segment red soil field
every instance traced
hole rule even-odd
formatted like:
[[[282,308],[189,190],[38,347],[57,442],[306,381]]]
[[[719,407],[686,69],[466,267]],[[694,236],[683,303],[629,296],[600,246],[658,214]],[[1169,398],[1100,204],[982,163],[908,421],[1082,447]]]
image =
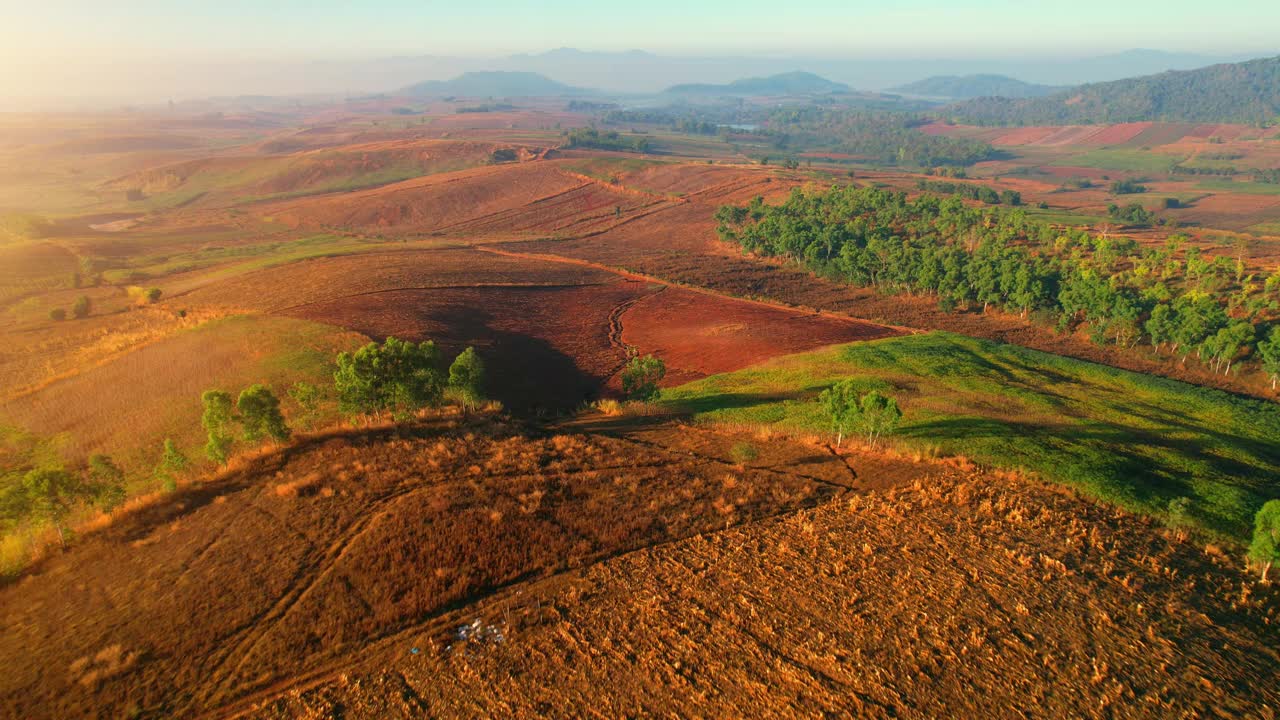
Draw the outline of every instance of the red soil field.
[[[1048,127],[1034,127],[1015,128],[1002,134],[992,141],[993,145],[1009,146],[1028,145],[1036,144],[1056,131],[1056,128]]]
[[[285,311],[288,315],[346,327],[377,339],[393,336],[411,340],[434,340],[450,358],[468,346],[475,346],[487,364],[490,383],[487,392],[517,414],[570,411],[599,396],[606,382],[627,360],[626,350],[617,340],[616,318],[628,304],[658,288],[644,283],[616,279],[599,285],[573,286],[410,289],[358,295],[309,304]]]
[[[1130,139],[1127,145],[1131,147],[1154,147],[1174,143],[1182,138],[1196,126],[1186,123],[1155,123],[1141,133]]]
[[[1196,223],[1208,227],[1232,230],[1241,230],[1255,224],[1280,220],[1280,195],[1248,195],[1240,193],[1227,194],[1215,193],[1196,200],[1188,209],[1175,216],[1181,221]]]
[[[666,361],[668,372],[664,385],[673,386],[710,375],[741,369],[774,357],[806,351],[827,345],[893,336],[901,333],[890,328],[865,322],[815,314],[805,314],[754,303],[669,287],[662,292],[645,296],[627,308],[621,317],[623,342],[656,355]]]
[[[1154,123],[1150,122],[1133,122],[1109,126],[1089,138],[1090,144],[1111,145],[1126,143],[1151,128]]]

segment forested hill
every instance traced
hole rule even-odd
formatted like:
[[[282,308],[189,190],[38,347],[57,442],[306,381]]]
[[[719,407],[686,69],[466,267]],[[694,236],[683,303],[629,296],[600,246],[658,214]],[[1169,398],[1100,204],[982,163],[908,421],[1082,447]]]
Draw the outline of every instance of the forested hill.
[[[705,84],[687,84],[673,86],[664,91],[669,94],[684,95],[728,95],[751,96],[788,95],[814,95],[847,92],[851,89],[846,85],[834,82],[808,72],[792,72],[761,78],[744,78],[725,85]]]
[[[542,97],[584,95],[591,91],[562,84],[540,74],[528,72],[496,72],[469,72],[447,81],[427,81],[404,88],[401,92],[407,96],[426,97],[460,96],[467,97]]]
[[[891,89],[891,92],[934,98],[947,98],[961,100],[985,97],[1020,98],[1042,97],[1061,90],[1061,87],[1029,83],[1003,75],[980,74],[961,76],[935,76]]]
[[[1255,124],[1275,121],[1280,114],[1280,56],[1232,64],[1224,64],[1188,71],[1172,71],[1150,76],[1085,85],[1040,98],[1019,99],[981,98],[954,105],[944,111],[955,121],[983,125],[1043,125],[1108,123],[1141,121],[1234,122]]]

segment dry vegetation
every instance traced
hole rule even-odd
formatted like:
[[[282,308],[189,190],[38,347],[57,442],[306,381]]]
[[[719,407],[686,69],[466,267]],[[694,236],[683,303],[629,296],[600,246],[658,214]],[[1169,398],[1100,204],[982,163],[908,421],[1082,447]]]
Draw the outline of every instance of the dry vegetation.
[[[786,444],[768,450],[748,468],[724,460],[727,450],[711,436],[613,438],[589,433],[529,438],[484,421],[441,420],[432,428],[336,433],[308,438],[285,452],[243,461],[240,467],[121,517],[65,554],[45,559],[18,582],[0,589],[5,633],[0,650],[7,673],[0,685],[0,704],[8,715],[186,715],[197,709],[210,710],[281,682],[348,663],[370,647],[504,588],[562,574],[611,556],[807,506],[844,489],[850,473],[844,464]],[[103,664],[94,659],[104,652],[117,660]]]
[[[1004,716],[1075,717],[1269,716],[1280,697],[1270,682],[1278,659],[1273,630],[1280,604],[1274,591],[1242,584],[1235,564],[1208,548],[1168,541],[1144,523],[1041,487],[948,470],[889,493],[833,501],[818,508],[625,555],[515,598],[464,609],[438,632],[408,635],[377,662],[280,699],[249,715],[262,718],[355,716],[412,717],[420,715],[576,717],[587,707],[605,716],[789,716],[960,717]],[[476,618],[503,628],[505,643],[466,642],[448,633]]]

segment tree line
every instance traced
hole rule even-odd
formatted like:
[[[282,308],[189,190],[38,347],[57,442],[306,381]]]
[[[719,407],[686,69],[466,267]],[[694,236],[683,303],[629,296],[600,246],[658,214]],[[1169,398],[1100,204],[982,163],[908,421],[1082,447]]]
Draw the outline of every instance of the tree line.
[[[1012,206],[1022,205],[1022,197],[1019,192],[1011,190],[999,190],[995,188],[976,184],[926,180],[920,179],[917,183],[917,189],[940,194],[953,195],[994,205],[1001,204]]]
[[[1021,208],[971,207],[958,198],[924,195],[912,200],[904,192],[846,186],[819,192],[794,191],[782,204],[770,206],[758,197],[745,206],[723,206],[717,213],[719,235],[751,253],[794,260],[823,277],[859,286],[936,297],[943,311],[998,307],[1056,326],[1061,332],[1084,328],[1095,343],[1131,347],[1143,343],[1185,361],[1192,355],[1216,372],[1229,374],[1244,360],[1256,360],[1275,383],[1280,375],[1280,272],[1263,277],[1246,269],[1242,247],[1234,257],[1208,257],[1177,234],[1159,247],[1141,247],[1130,238],[1091,233],[1086,228],[1063,228],[1029,217]]]
[[[637,136],[624,136],[615,131],[601,131],[595,128],[576,128],[564,132],[566,148],[585,148],[648,153],[652,147],[652,142],[649,138]]]
[[[998,157],[998,151],[988,143],[976,140],[926,134],[918,128],[929,122],[929,118],[907,113],[867,111],[806,106],[772,110],[767,116],[760,132],[768,137],[776,148],[820,149],[857,156],[879,165],[921,168],[944,166],[966,166]]]

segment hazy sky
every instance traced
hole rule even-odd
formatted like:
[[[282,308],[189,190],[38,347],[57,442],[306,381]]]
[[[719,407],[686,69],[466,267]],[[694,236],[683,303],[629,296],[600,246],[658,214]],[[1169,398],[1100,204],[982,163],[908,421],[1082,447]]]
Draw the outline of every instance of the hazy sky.
[[[645,50],[669,56],[916,59],[1003,59],[1000,67],[980,70],[1019,75],[1026,60],[1095,56],[1135,47],[1235,57],[1275,53],[1280,45],[1280,0],[1230,0],[1220,4],[1189,0],[573,0],[0,0],[0,110],[35,106],[53,98],[79,103],[178,99],[241,94],[282,94],[384,91],[470,69],[493,69],[491,60],[425,61],[422,56],[491,57],[569,47],[591,50]],[[593,87],[617,87],[609,67],[601,67],[604,76],[579,79]],[[662,82],[733,79],[735,66],[714,77],[665,77]],[[949,73],[954,66],[945,62],[928,69],[929,74]],[[812,68],[781,61],[776,71]],[[372,59],[400,57],[393,64]]]
[[[409,53],[478,55],[543,50],[566,45],[590,49],[643,49],[669,53],[790,52],[853,55],[885,54],[922,56],[1005,55],[1028,51],[1084,54],[1138,47],[1234,54],[1270,48],[1280,36],[1280,3],[1276,0],[1236,0],[1212,4],[1199,0],[965,0],[497,0],[0,0],[4,21],[0,26],[0,57],[24,63],[39,58],[221,56],[232,53],[274,57],[363,56]]]

